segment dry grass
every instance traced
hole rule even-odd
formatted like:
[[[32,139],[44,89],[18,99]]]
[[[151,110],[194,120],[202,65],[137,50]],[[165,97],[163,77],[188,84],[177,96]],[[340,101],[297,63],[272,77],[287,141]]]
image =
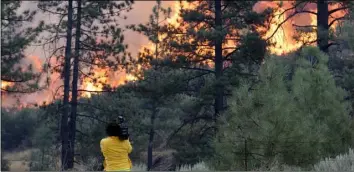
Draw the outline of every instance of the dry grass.
[[[10,171],[29,171],[29,167],[31,154],[34,150],[30,149],[22,151],[7,152],[4,152],[4,159],[9,161],[9,165]]]

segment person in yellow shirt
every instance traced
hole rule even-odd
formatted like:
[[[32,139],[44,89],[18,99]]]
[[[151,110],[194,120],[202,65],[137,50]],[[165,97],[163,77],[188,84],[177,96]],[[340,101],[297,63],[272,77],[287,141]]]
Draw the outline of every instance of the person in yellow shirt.
[[[106,130],[107,137],[102,139],[100,142],[101,151],[104,157],[103,168],[104,166],[104,171],[130,171],[132,167],[132,164],[129,155],[132,151],[132,146],[129,140],[130,139],[122,139],[122,137],[120,137],[121,129],[118,123],[112,122],[107,125]]]

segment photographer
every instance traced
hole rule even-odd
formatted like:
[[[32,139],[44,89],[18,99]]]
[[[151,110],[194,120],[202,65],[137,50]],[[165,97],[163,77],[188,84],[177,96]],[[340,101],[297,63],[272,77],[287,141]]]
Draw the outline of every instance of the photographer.
[[[119,121],[115,121],[108,124],[106,128],[106,134],[109,136],[103,139],[102,139],[100,143],[101,151],[104,157],[104,164],[103,162],[104,171],[130,171],[132,167],[132,164],[130,160],[129,155],[131,153],[132,149],[131,142],[130,144],[129,138],[128,129],[124,124],[124,120],[122,117],[118,117]]]

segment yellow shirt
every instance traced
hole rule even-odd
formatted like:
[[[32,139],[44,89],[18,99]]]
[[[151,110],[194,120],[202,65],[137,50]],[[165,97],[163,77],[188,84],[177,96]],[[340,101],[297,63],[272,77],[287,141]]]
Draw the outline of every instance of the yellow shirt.
[[[102,139],[100,143],[101,151],[102,152],[105,159],[104,162],[104,170],[107,171],[128,170],[132,169],[132,164],[128,155],[129,154],[131,153],[132,149],[132,147],[129,140],[125,140],[121,141],[118,137],[108,137],[103,139]]]

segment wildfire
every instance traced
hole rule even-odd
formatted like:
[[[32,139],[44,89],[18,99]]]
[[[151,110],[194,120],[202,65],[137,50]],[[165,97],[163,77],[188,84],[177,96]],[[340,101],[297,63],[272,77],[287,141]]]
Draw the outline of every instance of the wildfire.
[[[14,83],[5,81],[1,81],[1,88],[4,89],[8,89],[6,88],[10,87],[14,85]]]
[[[280,2],[275,2],[261,1],[255,5],[254,10],[258,11],[262,11],[267,7],[278,8],[274,13],[269,28],[264,37],[265,39],[271,37],[270,41],[274,44],[269,47],[270,52],[274,54],[281,55],[286,53],[291,52],[299,48],[306,43],[315,44],[315,40],[317,39],[316,28],[311,26],[317,26],[317,16],[313,14],[306,13],[298,14],[286,22],[282,24],[280,28],[277,27],[290,16],[295,10],[284,11],[290,8],[292,1],[282,1],[283,5],[279,8],[280,7],[276,4]],[[339,18],[344,16],[347,12],[340,10],[331,15],[329,19],[330,24],[335,18]],[[329,10],[340,8],[340,4],[335,4],[333,5],[329,5]],[[316,13],[317,9],[310,5],[307,10]],[[338,23],[336,21],[330,28],[334,31]],[[308,30],[305,32],[299,32],[298,30],[304,29],[305,28]]]
[[[113,88],[124,84],[128,81],[134,81],[138,79],[134,76],[130,74],[126,74],[126,73],[122,74],[122,71],[115,71],[109,70],[111,69],[107,67],[105,68],[96,68],[92,71],[94,71],[93,76],[88,76],[83,79],[83,82],[81,87],[83,91],[82,97],[85,97],[90,98],[93,94],[104,91],[104,88],[108,86]]]
[[[298,14],[290,19],[283,23],[295,10],[286,10],[292,7],[292,1],[282,1],[282,6],[279,5],[279,2],[265,1],[260,1],[254,6],[254,10],[258,12],[262,11],[268,7],[276,9],[273,14],[273,17],[269,25],[263,38],[266,39],[270,38],[272,45],[267,48],[271,53],[279,55],[285,54],[296,50],[305,44],[315,44],[317,38],[316,27],[312,27],[317,25],[317,16],[313,14],[307,13]],[[195,4],[186,2],[187,1],[182,1],[174,3],[174,10],[175,12],[173,16],[167,20],[167,24],[177,27],[181,26],[180,19],[180,8],[190,9],[195,8]],[[340,10],[331,15],[329,19],[329,23],[333,21],[335,18],[339,18],[344,16],[347,12]],[[195,51],[201,52],[201,54],[214,54],[214,51],[211,49],[207,50],[205,49],[199,48]],[[149,45],[143,47],[154,53],[156,49],[155,45],[151,43],[147,44]],[[306,7],[306,10],[317,13],[317,9],[315,8],[315,4],[311,4]],[[237,42],[229,41],[222,46],[227,47],[233,47],[237,46]],[[329,10],[340,8],[340,4],[329,5]],[[334,30],[338,24],[336,21],[330,28]],[[211,61],[206,63],[212,68],[213,64]],[[164,35],[159,35],[160,42],[164,37]],[[258,31],[264,30],[266,28],[258,28]],[[307,31],[300,31],[305,30],[306,27]],[[176,39],[179,39],[178,35]]]
[[[291,7],[291,1],[282,1],[283,6],[279,7],[278,2],[270,1],[261,1],[254,6],[254,11],[261,11],[268,7],[274,8],[278,9],[274,13],[268,29],[266,31],[265,38],[273,37],[269,40],[275,44],[269,47],[269,51],[274,54],[281,55],[295,50],[301,47],[306,42],[314,42],[316,39],[316,28],[310,27],[310,31],[304,33],[300,33],[295,25],[301,26],[310,25],[317,25],[317,16],[309,13],[299,14],[294,17],[281,25],[283,26],[279,28],[278,27],[293,11],[288,11],[284,13],[285,10]],[[85,97],[90,98],[94,94],[105,90],[105,87],[110,87],[114,88],[120,85],[124,84],[128,81],[134,81],[138,80],[137,75],[129,74],[123,70],[113,71],[109,68],[97,68],[92,68],[92,75],[88,76],[82,76],[84,77],[79,87],[81,91],[80,97]],[[165,23],[175,27],[181,26],[180,10],[183,6],[184,9],[191,9],[195,8],[195,4],[184,1],[179,2],[175,2],[173,9],[173,15],[165,21]],[[38,57],[32,56],[28,56],[37,71],[42,71],[42,62]],[[345,15],[344,11],[339,10],[331,15],[328,22],[331,23],[335,18],[339,18]],[[155,53],[156,47],[152,42],[142,47],[141,51],[142,53],[144,48],[150,50],[150,53]],[[206,50],[201,48],[195,51],[202,52],[199,54],[214,54],[213,49]],[[5,89],[15,84],[13,83],[1,81],[1,88]],[[237,46],[237,42],[229,41],[222,46],[229,47],[233,47]],[[328,6],[330,10],[335,9],[341,6],[338,4]],[[315,6],[311,6],[306,10],[314,12],[317,12]],[[140,71],[145,68],[139,65],[133,70]],[[338,21],[331,26],[332,30],[338,25]],[[166,35],[159,35],[159,39],[162,40]],[[213,66],[212,60],[206,64]],[[259,28],[260,31],[265,28]],[[176,36],[178,40],[180,37]]]

